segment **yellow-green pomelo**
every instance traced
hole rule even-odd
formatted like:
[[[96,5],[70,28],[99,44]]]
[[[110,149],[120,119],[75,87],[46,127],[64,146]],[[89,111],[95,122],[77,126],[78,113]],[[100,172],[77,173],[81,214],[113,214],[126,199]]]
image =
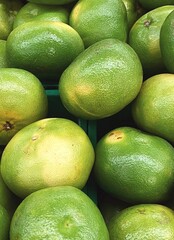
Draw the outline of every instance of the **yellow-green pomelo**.
[[[0,40],[0,68],[8,67],[7,59],[6,54],[6,40]]]
[[[12,216],[18,205],[20,201],[17,197],[18,196],[16,196],[12,193],[4,182],[1,175],[1,170],[0,172],[0,205],[2,205],[8,212],[10,217],[11,216]],[[1,168],[1,163],[0,166]]]
[[[86,239],[95,240],[109,240],[109,234],[102,216],[99,210],[92,200],[83,192],[75,187],[67,186],[61,186],[57,187],[52,187],[35,192],[26,197],[18,207],[14,215],[11,223],[10,232],[10,240],[23,240],[25,239],[30,240],[34,239],[41,240],[51,240],[56,239],[67,240],[88,240]]]
[[[7,40],[6,49],[7,55],[7,59],[11,67],[21,68],[29,71],[36,75],[41,81],[44,80],[48,81],[51,80],[58,80],[59,76],[64,70],[84,49],[84,45],[82,40],[78,33],[71,27],[69,25],[62,22],[46,21],[32,21],[23,24],[14,29],[10,34]]]
[[[162,138],[148,134],[132,127],[120,127],[109,132],[102,137],[97,144],[96,149],[96,158],[94,168],[95,176],[98,184],[104,191],[121,200],[132,203],[154,203],[168,199],[170,194],[173,189],[174,173],[174,147]]]
[[[142,83],[142,67],[139,59],[137,55],[134,51],[128,44],[116,39],[104,39],[90,46],[75,59],[66,69],[61,76],[59,84],[60,96],[62,102],[67,109],[73,114],[82,118],[89,119],[98,119],[113,115],[122,109],[134,99],[140,90]]]
[[[174,74],[165,74],[161,74],[155,75],[148,79],[144,81],[141,89],[137,97],[134,101],[132,105],[132,115],[134,120],[138,127],[148,132],[159,136],[167,140],[172,143],[174,143],[174,128],[173,124],[174,120],[174,104],[173,106],[174,98]]]
[[[174,31],[173,27],[174,25],[174,11],[172,11],[165,20],[162,26],[160,34],[160,45],[162,57],[164,63],[167,69],[170,73],[174,73],[174,37],[173,39]]]
[[[62,185],[71,185],[79,188],[83,188],[87,181],[94,163],[94,150],[91,142],[85,131],[76,123],[71,120],[62,118],[46,118],[31,124],[27,126],[17,133],[9,143],[8,143],[3,152],[1,162],[1,171],[3,179],[11,191],[21,198],[25,197],[35,191],[46,187]]]
[[[174,240],[174,212],[169,208],[163,205],[157,204],[138,204],[140,205],[135,205],[127,208],[121,211],[119,215],[115,215],[110,222],[109,226],[110,240],[123,240],[127,239],[150,240]]]
[[[161,73],[165,71],[165,66],[161,55],[160,44],[160,33],[162,25],[166,18],[174,9],[174,5],[170,5],[172,6],[163,6],[150,11],[146,13],[137,20],[132,27],[129,33],[129,37],[128,41],[129,45],[133,48],[138,55],[141,61],[143,67],[144,75],[148,77],[158,73]]]
[[[41,83],[38,78],[37,78],[31,73],[27,71],[22,69],[10,68],[0,68],[0,145],[6,145],[13,136],[21,129],[27,125],[35,121],[46,117],[48,108],[48,101],[46,93]]]
[[[142,6],[144,8],[148,10],[150,10],[166,5],[174,5],[174,0],[152,0],[154,1],[150,0],[138,0],[139,2]]]
[[[76,1],[78,0],[28,0],[29,2],[34,3],[42,4],[51,5],[61,5],[68,4],[72,2]]]
[[[16,16],[16,15],[20,9],[23,5],[24,3],[20,0],[0,0],[0,39],[2,40],[6,40],[11,31],[12,31],[13,27],[13,23]]]
[[[64,7],[60,6],[47,5],[31,3],[29,2],[30,3],[26,3],[19,11],[14,19],[13,28],[15,28],[20,25],[27,22],[35,20],[39,20],[48,21],[48,20],[55,21],[60,21],[66,23],[68,23],[69,14],[68,10]]]
[[[9,240],[9,236],[10,224],[10,218],[8,213],[6,209],[0,204],[0,240]]]
[[[76,3],[72,10],[70,14],[69,24],[79,33],[83,40],[86,48],[94,43],[107,38],[116,38],[123,41],[127,40],[128,25],[127,20],[127,15],[125,6],[121,0],[107,0],[109,1],[101,0],[81,0]]]

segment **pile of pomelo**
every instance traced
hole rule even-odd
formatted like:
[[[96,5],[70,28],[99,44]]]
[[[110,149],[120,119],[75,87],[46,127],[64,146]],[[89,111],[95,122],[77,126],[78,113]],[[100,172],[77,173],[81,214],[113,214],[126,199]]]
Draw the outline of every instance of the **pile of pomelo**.
[[[0,0],[0,240],[146,240],[174,240],[174,235],[174,36],[174,0],[24,0]]]

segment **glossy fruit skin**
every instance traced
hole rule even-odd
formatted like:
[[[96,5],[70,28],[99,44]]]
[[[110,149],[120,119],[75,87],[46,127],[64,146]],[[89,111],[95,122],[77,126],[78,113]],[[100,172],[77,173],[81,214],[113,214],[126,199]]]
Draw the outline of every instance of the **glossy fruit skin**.
[[[46,117],[48,110],[48,101],[46,93],[43,86],[39,80],[31,73],[27,71],[22,69],[12,68],[0,68],[0,114],[1,112],[0,119],[0,145],[6,145],[17,132],[24,127],[29,124],[33,122]]]
[[[13,29],[22,24],[30,21],[36,20],[49,21],[47,20],[56,21],[61,21],[65,23],[68,23],[69,14],[68,10],[64,7],[57,5],[59,6],[45,5],[32,3],[28,2],[19,10],[14,20],[13,27]]]
[[[173,28],[174,20],[174,11],[172,11],[165,20],[162,26],[160,34],[160,46],[161,50],[162,58],[167,70],[171,73],[174,73],[174,63],[173,65],[174,57],[174,45],[173,36],[174,32]]]
[[[74,186],[81,189],[85,186],[92,169],[94,161],[94,150],[91,142],[85,131],[76,123],[71,120],[63,118],[47,118],[37,121],[27,126],[17,133],[4,149],[1,160],[1,172],[4,181],[11,191],[15,193],[19,197],[23,198],[33,192],[46,187],[64,185]]]
[[[117,240],[134,239],[145,240],[143,239],[150,240],[173,240],[174,236],[174,216],[173,211],[169,208],[163,205],[157,204],[138,204],[140,205],[135,205],[126,209],[122,210],[117,216],[113,217],[110,223],[109,229],[110,235],[110,240]]]
[[[106,1],[104,0],[95,0],[91,1],[87,0],[81,0],[76,3],[71,12],[70,16],[69,23],[80,35],[84,43],[86,48],[95,43],[103,39],[110,38],[115,38],[125,42],[127,39],[128,26],[127,19],[127,15],[125,6],[122,1],[118,0],[113,1],[111,0]]]
[[[34,20],[33,22],[28,22],[19,26],[12,31],[8,38],[6,48],[7,46],[7,57],[10,67],[22,68],[31,72],[38,77],[41,81],[46,80],[47,82],[52,80],[58,82],[59,76],[64,70],[74,59],[76,57],[84,50],[84,45],[82,40],[78,33],[71,27],[67,24],[60,22],[56,22],[44,21],[46,22],[38,21],[36,25]]]
[[[100,119],[115,114],[131,102],[136,96],[141,88],[142,80],[142,67],[139,59],[133,49],[127,44],[117,39],[104,39],[92,45],[83,52],[69,65],[63,73],[60,79],[59,84],[60,98],[65,107],[74,115],[86,119]]]
[[[10,218],[8,213],[6,209],[0,204],[0,240],[8,240],[9,238],[10,220]]]
[[[104,191],[121,200],[131,203],[154,203],[168,199],[173,188],[174,172],[174,150],[171,144],[169,144],[166,140],[143,132],[137,129],[129,127],[121,127],[112,130],[101,138],[96,147],[96,158],[94,167],[94,171],[97,183]]]
[[[173,123],[174,119],[174,108],[173,104],[174,98],[174,74],[168,74],[164,73],[162,74],[155,75],[148,79],[144,81],[141,89],[137,97],[132,104],[132,114],[134,121],[139,128],[143,130],[161,137],[167,140],[172,143],[174,143],[174,135],[173,137],[174,129]]]
[[[164,72],[166,69],[161,55],[160,44],[160,33],[162,25],[164,22],[167,16],[174,10],[174,6],[172,5],[170,6],[163,6],[152,10],[146,13],[139,18],[134,24],[131,29],[129,33],[128,41],[129,45],[133,48],[139,57],[141,61],[145,78],[149,77],[158,73]]]
[[[68,186],[61,186],[59,187],[54,187],[43,189],[31,194],[23,200],[24,201],[20,204],[15,213],[12,220],[10,232],[10,239],[12,240],[19,239],[17,240],[28,239],[28,240],[35,239],[39,240],[66,239],[73,240],[78,239],[85,240],[89,239],[94,240],[98,239],[103,240],[109,240],[109,235],[105,223],[99,210],[92,200],[84,193],[80,190],[76,188]]]

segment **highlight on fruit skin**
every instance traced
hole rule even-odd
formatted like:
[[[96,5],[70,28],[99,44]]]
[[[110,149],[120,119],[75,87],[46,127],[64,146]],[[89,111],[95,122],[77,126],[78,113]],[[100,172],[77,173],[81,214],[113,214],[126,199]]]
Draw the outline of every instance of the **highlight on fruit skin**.
[[[1,173],[4,181],[11,191],[21,198],[24,198],[33,192],[46,187],[65,185],[75,186],[80,189],[84,187],[88,180],[94,163],[94,159],[95,155],[93,146],[87,134],[78,124],[71,120],[63,118],[46,118],[28,125],[19,131],[11,140],[4,149],[1,160]]]
[[[57,187],[51,187],[39,190],[31,194],[23,200],[17,209],[13,216],[10,229],[10,240],[21,239],[32,239],[34,238],[38,240],[49,239],[73,239],[88,240],[86,239],[95,240],[109,240],[109,233],[101,213],[95,203],[82,191],[74,187],[68,186],[61,186]]]
[[[142,65],[136,53],[128,44],[116,39],[105,39],[93,44],[89,47],[76,57],[76,58],[65,70],[61,76],[59,82],[60,99],[65,107],[71,114],[84,119],[92,120],[105,118],[116,114],[129,104],[137,95],[141,87],[143,78]]]
[[[141,240],[147,239],[150,240],[161,240],[165,239],[172,240],[174,237],[174,217],[173,210],[161,204],[138,204],[124,209],[119,213],[112,217],[108,227],[110,235],[110,240],[138,239]]]
[[[48,112],[48,99],[45,91],[43,86],[37,77],[31,73],[23,69],[13,68],[0,68],[0,129],[0,145],[6,145],[19,130],[31,123],[46,117]]]
[[[174,172],[174,148],[169,142],[162,138],[144,132],[132,127],[119,127],[108,132],[97,142],[95,154],[96,154],[94,169],[94,176],[99,187],[104,191],[112,196],[121,200],[132,204],[141,203],[156,203],[169,200],[171,194],[173,190]]]

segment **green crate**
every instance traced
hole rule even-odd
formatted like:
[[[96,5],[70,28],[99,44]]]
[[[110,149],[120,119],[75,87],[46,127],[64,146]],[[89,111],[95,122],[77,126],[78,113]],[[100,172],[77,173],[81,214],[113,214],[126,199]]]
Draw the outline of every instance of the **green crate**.
[[[76,117],[69,113],[68,111],[63,105],[60,99],[59,90],[55,88],[52,85],[52,89],[47,87],[45,90],[48,98],[48,117],[57,117],[69,119],[75,122],[86,132],[90,139],[94,147],[95,147],[96,143],[96,122],[94,121],[89,121],[79,118]],[[96,186],[93,175],[92,173],[86,185],[83,189],[83,190],[97,205],[97,195]]]

